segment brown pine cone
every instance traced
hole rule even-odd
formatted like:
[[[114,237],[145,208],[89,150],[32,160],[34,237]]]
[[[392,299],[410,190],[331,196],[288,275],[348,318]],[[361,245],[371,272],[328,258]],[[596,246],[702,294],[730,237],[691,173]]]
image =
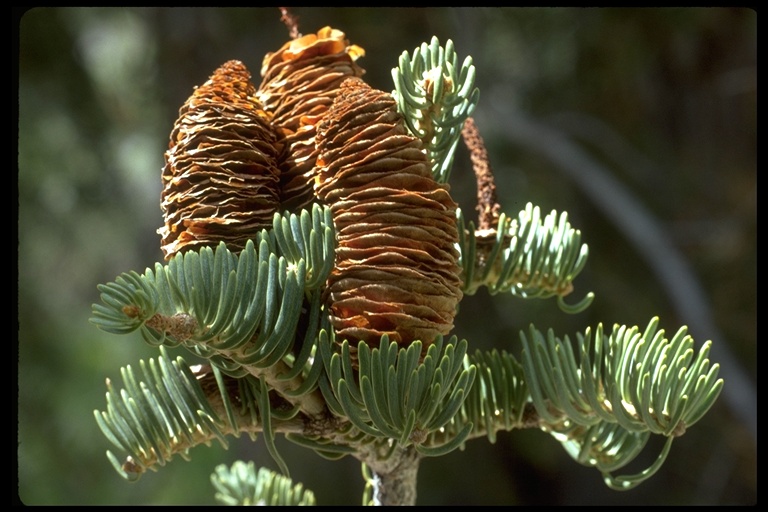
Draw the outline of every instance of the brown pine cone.
[[[270,123],[270,116],[255,97],[256,90],[250,79],[250,73],[240,61],[231,60],[219,67],[206,83],[197,88],[181,108],[179,117],[173,128],[162,174],[163,187],[161,204],[165,225],[157,231],[162,237],[162,249],[166,259],[184,250],[216,245],[223,240],[235,252],[243,249],[247,240],[254,237],[262,229],[271,226],[273,215],[279,208],[279,171],[277,163],[283,147]]]
[[[335,267],[327,281],[326,302],[329,306],[332,324],[339,340],[348,339],[354,346],[360,339],[372,346],[378,346],[381,336],[386,333],[391,340],[404,345],[420,339],[427,347],[438,335],[450,333],[462,291],[457,249],[458,235],[455,215],[457,206],[450,196],[446,185],[438,184],[433,178],[421,141],[408,133],[391,95],[371,88],[360,79],[352,78],[343,81],[337,98],[317,126],[316,142],[318,151],[315,191],[320,200],[330,205],[337,233],[338,243]]]
[[[365,72],[354,61],[365,53],[361,48],[349,44],[343,32],[326,26],[314,34],[310,34],[288,42],[276,52],[265,55],[261,72],[263,79],[257,93],[266,110],[274,115],[272,124],[284,133],[287,150],[280,164],[281,174],[281,209],[297,211],[314,201],[312,186],[316,154],[314,141],[316,120],[325,113],[336,95],[341,82],[348,77],[361,76]]]

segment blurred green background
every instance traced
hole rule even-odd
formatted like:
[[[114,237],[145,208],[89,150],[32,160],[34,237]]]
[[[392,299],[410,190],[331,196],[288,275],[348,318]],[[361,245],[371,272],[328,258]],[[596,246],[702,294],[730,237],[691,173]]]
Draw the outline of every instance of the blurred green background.
[[[587,269],[576,279],[573,303],[590,290],[598,295],[592,307],[582,314],[567,316],[551,301],[527,301],[480,292],[463,300],[455,331],[475,348],[499,347],[519,354],[519,332],[530,324],[570,335],[601,322],[644,326],[656,314],[668,332],[688,324],[698,344],[714,340],[712,359],[721,362],[727,389],[707,416],[674,443],[669,459],[656,476],[633,491],[608,491],[597,471],[577,465],[551,437],[537,430],[501,433],[495,446],[479,438],[460,451],[421,463],[418,503],[499,505],[756,504],[756,12],[747,9],[295,8],[303,34],[331,24],[367,51],[361,62],[371,86],[391,91],[390,71],[399,55],[436,36],[454,41],[460,58],[473,56],[482,99],[474,115],[488,147],[504,212],[516,216],[529,200],[546,211],[565,211],[591,248]],[[160,173],[171,127],[183,102],[224,60],[240,59],[250,68],[258,85],[262,57],[289,39],[276,8],[37,8],[17,15],[19,96],[18,179],[18,321],[18,497],[28,505],[214,504],[209,476],[216,465],[240,459],[275,468],[262,443],[233,438],[227,451],[217,445],[193,449],[191,463],[180,458],[133,484],[121,480],[104,456],[109,445],[96,426],[92,411],[105,408],[105,377],[120,382],[119,368],[157,354],[137,336],[116,337],[89,325],[90,305],[98,300],[96,285],[162,260],[156,229],[163,223],[159,207]],[[359,464],[350,457],[333,463],[283,441],[279,445],[295,479],[314,490],[320,504],[359,504],[363,484]],[[452,192],[467,213],[472,213],[475,185],[466,151],[460,149],[452,175]],[[653,460],[660,444],[651,442],[636,469]]]

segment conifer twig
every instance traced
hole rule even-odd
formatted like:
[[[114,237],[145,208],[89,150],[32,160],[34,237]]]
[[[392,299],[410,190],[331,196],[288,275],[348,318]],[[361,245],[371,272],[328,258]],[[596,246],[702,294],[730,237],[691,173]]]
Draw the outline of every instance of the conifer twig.
[[[291,369],[282,361],[277,361],[274,365],[265,369],[256,368],[248,366],[244,368],[252,375],[266,379],[267,383],[287,401],[294,405],[298,405],[304,413],[313,418],[323,418],[328,411],[320,392],[316,390],[301,396],[295,397],[283,393],[297,388],[301,385],[300,377],[284,380],[279,378],[280,374],[287,373]],[[198,329],[197,321],[192,316],[185,313],[180,313],[172,316],[157,314],[152,317],[146,322],[147,326],[160,332],[164,332],[181,342],[188,340]],[[239,352],[236,351],[221,350],[221,354],[226,357]]]

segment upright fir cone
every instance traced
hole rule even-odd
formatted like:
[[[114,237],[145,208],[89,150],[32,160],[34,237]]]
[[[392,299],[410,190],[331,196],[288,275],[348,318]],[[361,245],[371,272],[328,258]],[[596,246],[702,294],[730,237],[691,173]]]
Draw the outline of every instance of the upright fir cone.
[[[237,252],[263,228],[271,226],[273,215],[279,208],[279,170],[276,164],[283,148],[270,124],[270,116],[255,97],[256,91],[249,72],[241,62],[232,59],[218,68],[206,83],[196,89],[180,110],[180,115],[173,128],[162,174],[163,187],[161,202],[165,223],[158,231],[162,238],[162,249],[166,259],[184,250],[216,245],[222,241]]]
[[[457,248],[458,234],[455,215],[457,206],[450,196],[446,185],[439,184],[434,180],[421,141],[409,134],[390,94],[370,88],[361,79],[345,79],[334,103],[318,124],[316,142],[319,151],[315,191],[319,199],[330,205],[337,232],[338,244],[335,267],[327,282],[327,302],[337,338],[349,340],[353,346],[360,340],[377,347],[383,334],[403,346],[419,339],[428,347],[438,335],[450,333],[462,292]]]
[[[295,211],[306,206],[314,200],[312,187],[314,166],[317,154],[314,141],[315,135],[315,121],[327,111],[337,93],[340,84],[345,78],[362,76],[364,72],[354,61],[365,53],[362,48],[348,43],[343,32],[326,26],[315,33],[287,42],[281,49],[265,56],[261,72],[263,79],[256,93],[266,110],[274,115],[271,123],[284,133],[287,150],[280,164],[281,174],[281,209]]]

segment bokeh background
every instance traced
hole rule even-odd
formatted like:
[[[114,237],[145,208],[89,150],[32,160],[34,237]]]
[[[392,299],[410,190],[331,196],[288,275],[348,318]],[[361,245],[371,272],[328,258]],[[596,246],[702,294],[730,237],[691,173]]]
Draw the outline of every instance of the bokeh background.
[[[303,34],[331,24],[367,51],[361,62],[371,86],[391,91],[390,71],[400,55],[435,37],[454,40],[460,58],[473,56],[482,99],[474,115],[488,147],[503,210],[514,217],[529,201],[545,210],[566,211],[591,248],[587,269],[576,279],[573,303],[591,290],[598,296],[587,312],[571,316],[561,312],[553,301],[528,301],[481,292],[463,300],[455,331],[475,348],[500,347],[519,354],[519,331],[531,324],[569,335],[601,322],[644,326],[656,314],[668,332],[687,324],[698,344],[713,339],[712,360],[721,363],[726,389],[709,414],[677,441],[660,473],[633,491],[617,492],[606,489],[598,472],[574,463],[555,440],[539,431],[502,432],[494,446],[482,438],[468,443],[466,449],[421,463],[418,504],[540,505],[749,505],[757,502],[756,426],[756,12],[747,9],[381,8],[295,8]],[[160,226],[160,171],[171,128],[182,102],[225,60],[242,59],[258,82],[262,57],[289,39],[276,8],[39,8],[16,14],[18,79],[18,497],[28,505],[214,504],[210,475],[216,465],[240,459],[275,468],[262,443],[233,438],[228,451],[217,445],[194,448],[191,463],[180,458],[133,484],[121,480],[104,455],[110,447],[94,422],[93,410],[104,408],[105,378],[119,379],[119,368],[156,355],[138,336],[110,336],[88,324],[91,304],[98,301],[96,285],[162,260],[156,229]],[[320,504],[359,504],[363,485],[359,464],[351,457],[332,463],[289,443],[278,443],[294,477],[314,491]],[[466,212],[472,213],[475,184],[465,149],[460,151],[452,175],[452,191]],[[636,470],[654,459],[659,443],[650,443]]]

